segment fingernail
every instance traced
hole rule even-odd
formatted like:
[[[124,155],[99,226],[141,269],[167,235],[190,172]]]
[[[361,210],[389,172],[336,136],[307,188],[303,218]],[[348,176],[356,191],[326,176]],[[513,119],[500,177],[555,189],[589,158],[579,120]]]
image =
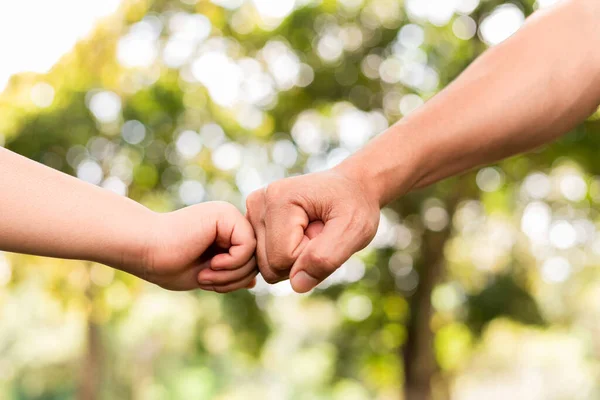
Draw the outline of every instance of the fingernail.
[[[199,284],[203,286],[208,286],[213,285],[213,282],[208,280],[201,280],[200,279]]]
[[[305,293],[311,290],[318,284],[317,280],[305,272],[303,271],[297,272],[291,280],[292,288],[298,293]]]

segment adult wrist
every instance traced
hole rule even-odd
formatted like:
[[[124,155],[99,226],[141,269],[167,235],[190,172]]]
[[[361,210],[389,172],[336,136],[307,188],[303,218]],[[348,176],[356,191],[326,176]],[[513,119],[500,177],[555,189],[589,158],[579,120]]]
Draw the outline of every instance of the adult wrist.
[[[382,207],[396,198],[409,192],[413,189],[425,178],[427,170],[427,159],[426,142],[424,138],[414,134],[415,128],[409,128],[407,124],[403,122],[394,125],[371,142],[367,146],[338,165],[334,169],[360,185],[368,196],[375,201]]]
[[[333,171],[341,175],[348,180],[359,187],[362,192],[369,201],[381,208],[382,206],[382,199],[384,196],[384,190],[381,186],[380,182],[376,179],[376,174],[369,170],[368,165],[365,165],[365,160],[356,156],[352,156],[333,168]]]

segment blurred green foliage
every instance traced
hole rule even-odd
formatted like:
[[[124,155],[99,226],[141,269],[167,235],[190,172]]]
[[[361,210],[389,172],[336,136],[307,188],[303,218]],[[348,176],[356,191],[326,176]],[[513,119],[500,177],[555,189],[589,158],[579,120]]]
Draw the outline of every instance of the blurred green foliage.
[[[570,399],[598,399],[597,381],[600,321],[600,243],[596,232],[600,194],[597,123],[589,122],[553,145],[407,195],[382,211],[382,225],[375,241],[310,296],[293,295],[287,283],[222,296],[211,293],[169,293],[101,265],[0,254],[0,399],[376,399],[477,398]],[[0,97],[0,130],[9,149],[59,170],[125,194],[155,210],[168,211],[202,200],[227,200],[243,209],[245,195],[273,180],[330,167],[443,88],[488,46],[480,25],[500,9],[527,16],[539,5],[533,1],[333,0],[311,1],[221,1],[129,0],[46,76],[18,75]]]

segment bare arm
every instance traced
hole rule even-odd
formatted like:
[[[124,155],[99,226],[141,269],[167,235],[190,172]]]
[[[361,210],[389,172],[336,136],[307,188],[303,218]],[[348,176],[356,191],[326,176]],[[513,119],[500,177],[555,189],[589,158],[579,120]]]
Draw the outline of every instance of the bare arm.
[[[457,80],[418,110],[404,119],[332,170],[283,180],[271,184],[266,190],[253,193],[248,200],[249,217],[255,229],[258,241],[257,255],[260,271],[267,281],[274,282],[291,277],[293,288],[299,292],[307,292],[336,270],[354,253],[365,247],[373,238],[377,230],[380,207],[404,193],[485,163],[489,163],[546,143],[565,133],[591,114],[600,101],[600,23],[600,2],[596,0],[566,0],[551,9],[536,13],[515,36],[488,51],[468,68]],[[322,221],[323,225],[315,226],[313,221]]]
[[[255,241],[253,229],[242,214],[232,205],[220,202],[205,203],[189,207],[170,213],[158,214],[131,200],[59,172],[0,147],[0,250],[61,258],[88,260],[105,264],[125,271],[172,290],[202,289],[226,292],[250,286],[257,273],[254,259]]]
[[[15,252],[63,258],[90,260],[112,265],[138,265],[144,256],[144,248],[149,243],[148,236],[155,214],[132,200],[58,172],[0,147],[0,249]]]
[[[548,10],[540,11],[530,18],[521,30],[501,44],[489,50],[468,68],[457,80],[417,111],[401,121],[344,163],[340,169],[355,177],[368,171],[363,182],[376,196],[381,205],[412,189],[422,187],[479,165],[496,161],[505,157],[529,150],[550,141],[567,132],[591,114],[600,102],[600,62],[598,49],[600,42],[600,2],[592,0],[567,0]]]

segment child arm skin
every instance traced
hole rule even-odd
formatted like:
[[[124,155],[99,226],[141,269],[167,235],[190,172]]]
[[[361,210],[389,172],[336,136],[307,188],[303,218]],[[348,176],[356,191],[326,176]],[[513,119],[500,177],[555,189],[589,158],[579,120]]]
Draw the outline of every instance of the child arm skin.
[[[0,147],[0,250],[51,257],[86,260],[105,264],[132,274],[170,290],[189,290],[198,288],[220,292],[227,292],[250,286],[258,272],[254,258],[255,242],[254,233],[248,221],[234,206],[223,202],[210,202],[163,214],[156,213],[129,199],[59,172]]]

